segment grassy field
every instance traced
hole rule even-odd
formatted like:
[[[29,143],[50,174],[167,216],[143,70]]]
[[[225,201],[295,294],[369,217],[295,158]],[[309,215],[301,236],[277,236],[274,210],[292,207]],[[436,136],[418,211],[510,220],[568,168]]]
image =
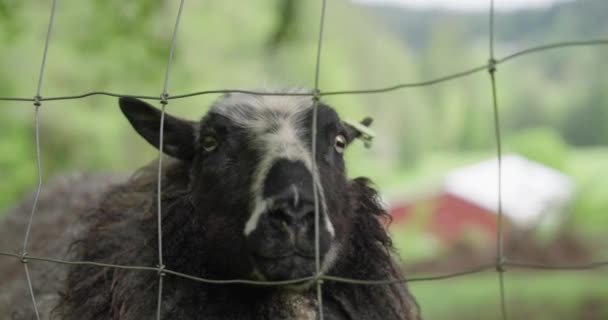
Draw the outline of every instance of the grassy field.
[[[604,271],[531,272],[507,271],[505,277],[506,307],[510,319],[559,320],[593,320],[608,319],[608,285],[607,287],[608,272]],[[424,319],[431,320],[456,319],[500,319],[500,308],[499,281],[496,273],[492,272],[430,282],[413,282],[409,284],[420,305]]]

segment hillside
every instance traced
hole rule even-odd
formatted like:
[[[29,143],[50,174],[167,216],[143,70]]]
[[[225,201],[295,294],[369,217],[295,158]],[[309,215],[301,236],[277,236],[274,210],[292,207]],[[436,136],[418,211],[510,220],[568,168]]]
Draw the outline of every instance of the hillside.
[[[547,9],[525,9],[503,12],[499,11],[495,13],[495,38],[497,42],[503,44],[516,43],[522,45],[532,45],[544,42],[550,42],[572,40],[584,40],[605,37],[608,30],[608,22],[605,18],[608,11],[608,2],[601,0],[577,0],[559,3]],[[487,41],[489,20],[487,12],[477,13],[441,10],[417,10],[385,5],[365,5],[371,10],[393,31],[397,33],[410,47],[420,51],[428,45],[434,28],[443,24],[452,24],[458,26],[460,36],[459,40],[468,43],[480,41]]]

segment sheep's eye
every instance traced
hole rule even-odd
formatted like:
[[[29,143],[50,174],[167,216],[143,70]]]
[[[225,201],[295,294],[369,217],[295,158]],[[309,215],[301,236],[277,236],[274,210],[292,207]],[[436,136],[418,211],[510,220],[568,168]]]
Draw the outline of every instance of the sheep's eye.
[[[217,139],[211,136],[207,136],[203,138],[202,145],[204,151],[209,152],[213,151],[214,150],[218,147],[219,143],[218,143]]]
[[[337,152],[341,154],[343,153],[346,147],[346,138],[342,135],[337,135],[335,139],[335,142],[334,147]]]

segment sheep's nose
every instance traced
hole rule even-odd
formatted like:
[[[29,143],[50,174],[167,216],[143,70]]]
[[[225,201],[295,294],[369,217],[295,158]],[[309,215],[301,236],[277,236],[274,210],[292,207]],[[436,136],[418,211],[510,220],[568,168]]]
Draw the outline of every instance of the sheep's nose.
[[[268,208],[267,213],[269,220],[274,224],[278,226],[289,226],[293,231],[307,229],[314,220],[314,207],[312,181],[311,173],[302,162],[284,159],[280,159],[274,163],[269,170],[264,182],[263,197],[271,201],[272,205]]]
[[[302,162],[282,159],[275,162],[269,170],[267,175],[264,180],[263,191],[263,197],[267,199],[274,199],[279,202],[283,201],[288,202],[293,201],[296,208],[300,202],[308,201],[313,198],[313,193],[312,174]]]

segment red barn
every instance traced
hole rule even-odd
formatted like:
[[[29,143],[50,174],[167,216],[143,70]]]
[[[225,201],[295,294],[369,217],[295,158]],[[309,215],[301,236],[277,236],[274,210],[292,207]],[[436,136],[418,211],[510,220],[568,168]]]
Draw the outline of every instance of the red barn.
[[[447,243],[452,243],[471,231],[494,238],[497,231],[498,193],[498,159],[491,159],[451,171],[445,176],[437,190],[429,195],[416,197],[393,197],[389,202],[389,210],[395,224],[407,223],[417,217],[423,216],[425,226],[428,231]],[[503,225],[507,233],[510,228],[535,226],[542,221],[561,219],[564,208],[572,196],[574,188],[572,182],[568,177],[557,171],[518,155],[505,155],[502,160],[502,209],[504,216]]]

